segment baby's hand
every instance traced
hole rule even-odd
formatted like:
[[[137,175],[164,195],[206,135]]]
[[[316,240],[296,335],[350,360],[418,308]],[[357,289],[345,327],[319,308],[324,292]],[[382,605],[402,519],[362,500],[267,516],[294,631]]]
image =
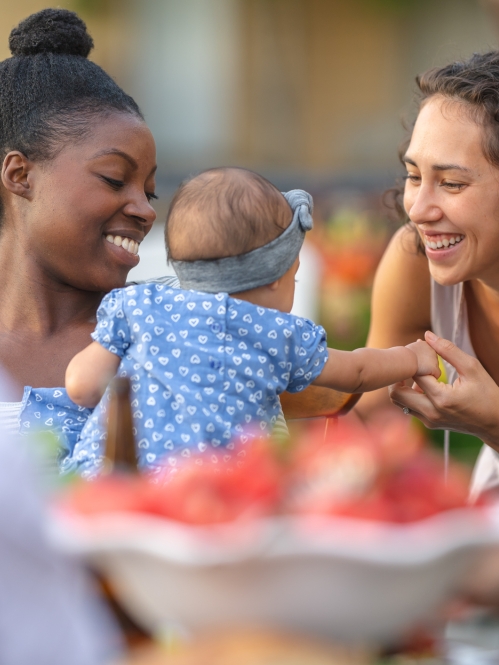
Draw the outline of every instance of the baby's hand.
[[[418,370],[414,376],[432,375],[437,379],[440,377],[441,373],[438,363],[438,357],[435,351],[425,342],[419,339],[418,341],[405,346],[416,354],[418,362]]]

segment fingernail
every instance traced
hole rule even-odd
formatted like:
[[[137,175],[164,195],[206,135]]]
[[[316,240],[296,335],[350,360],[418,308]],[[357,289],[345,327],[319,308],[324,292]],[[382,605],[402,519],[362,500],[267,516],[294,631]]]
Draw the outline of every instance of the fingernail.
[[[425,337],[431,341],[435,341],[438,339],[436,335],[431,331],[426,331],[425,336]]]

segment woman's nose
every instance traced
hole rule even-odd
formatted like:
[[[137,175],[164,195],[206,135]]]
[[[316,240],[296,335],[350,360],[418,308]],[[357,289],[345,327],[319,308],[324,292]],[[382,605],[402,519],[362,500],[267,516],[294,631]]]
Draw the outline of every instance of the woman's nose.
[[[407,190],[404,197],[404,203],[406,211],[410,219],[413,223],[420,224],[427,222],[433,222],[437,221],[442,217],[443,213],[439,205],[433,189],[430,185],[425,185],[421,184],[416,191],[408,193]]]
[[[156,212],[147,197],[145,193],[138,194],[138,195],[128,202],[124,210],[125,214],[145,224],[150,225],[156,220]]]

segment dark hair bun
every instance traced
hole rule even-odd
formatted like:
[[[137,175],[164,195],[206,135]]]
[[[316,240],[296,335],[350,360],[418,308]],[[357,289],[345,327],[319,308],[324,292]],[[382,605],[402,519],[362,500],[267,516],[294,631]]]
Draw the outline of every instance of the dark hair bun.
[[[93,46],[93,41],[87,31],[85,23],[74,12],[62,9],[52,9],[48,8],[33,14],[22,21],[12,31],[9,38],[9,46],[13,56],[30,56],[43,53],[74,55],[87,57]]]

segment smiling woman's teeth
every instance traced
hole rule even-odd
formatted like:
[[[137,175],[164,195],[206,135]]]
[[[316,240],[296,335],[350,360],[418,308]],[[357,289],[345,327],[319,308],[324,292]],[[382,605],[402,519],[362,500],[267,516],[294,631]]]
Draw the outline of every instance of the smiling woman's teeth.
[[[443,248],[447,248],[460,242],[464,239],[464,235],[457,235],[453,237],[440,238],[437,240],[429,240],[428,237],[425,241],[426,246],[434,250]]]
[[[138,242],[127,237],[115,236],[108,234],[105,239],[110,243],[121,247],[130,253],[134,255],[138,255],[139,246]]]

